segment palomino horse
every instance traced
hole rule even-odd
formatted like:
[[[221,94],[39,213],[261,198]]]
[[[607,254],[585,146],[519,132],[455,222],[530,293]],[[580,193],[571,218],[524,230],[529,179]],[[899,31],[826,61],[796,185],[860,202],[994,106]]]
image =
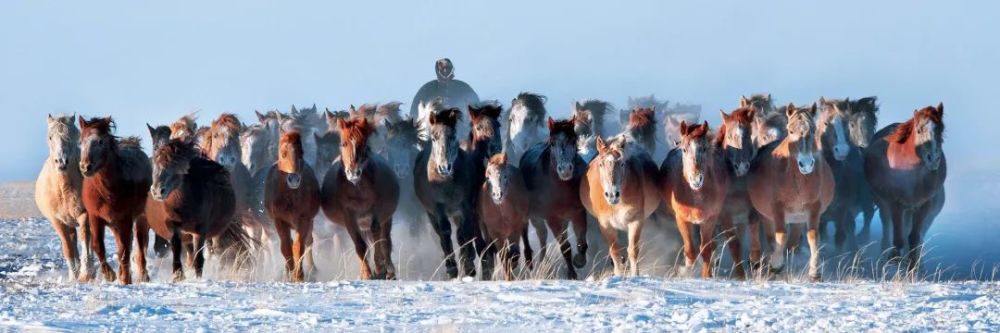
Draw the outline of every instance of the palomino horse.
[[[549,137],[547,141],[537,144],[524,153],[519,163],[529,195],[529,206],[528,215],[535,229],[540,242],[540,257],[544,259],[547,233],[543,221],[556,237],[567,268],[567,276],[571,279],[577,279],[575,268],[581,268],[586,264],[588,245],[586,236],[587,228],[587,212],[581,201],[580,194],[580,186],[586,165],[577,153],[577,138],[574,128],[574,119],[556,121],[549,117],[548,122]],[[568,240],[568,227],[571,222],[577,242],[577,255],[573,257],[571,246]],[[531,269],[533,260],[531,251],[525,251],[526,261]],[[523,235],[524,243],[529,243],[526,231]]]
[[[441,247],[445,257],[445,268],[449,278],[457,278],[459,273],[452,242],[451,231],[453,224],[457,229],[460,257],[465,275],[475,277],[477,272],[475,265],[476,250],[484,248],[480,227],[474,217],[471,197],[474,195],[471,184],[474,180],[471,163],[475,163],[467,153],[459,148],[455,127],[462,115],[456,107],[442,110],[426,112],[421,110],[426,115],[424,128],[430,139],[429,145],[418,155],[414,169],[414,188],[417,196],[428,216],[431,223],[439,237]],[[425,104],[420,109],[425,109]]]
[[[354,244],[356,253],[360,262],[362,280],[373,278],[367,259],[369,243],[374,249],[373,257],[375,266],[374,279],[396,279],[396,271],[391,259],[392,249],[391,233],[393,217],[399,198],[399,185],[391,169],[384,160],[372,153],[367,141],[376,129],[364,117],[355,117],[350,120],[340,120],[339,128],[341,145],[340,150],[341,158],[333,164],[323,181],[322,188],[322,210],[329,220],[346,228]]]
[[[478,209],[487,248],[486,252],[487,260],[483,267],[484,277],[489,278],[493,267],[492,260],[498,251],[506,280],[513,280],[513,271],[519,263],[520,257],[520,249],[518,245],[527,227],[527,213],[529,205],[527,189],[520,171],[517,167],[508,163],[508,159],[506,153],[498,153],[489,159],[485,172],[486,182],[480,187]],[[525,247],[531,248],[527,241]]]
[[[785,129],[787,122],[787,116],[775,108],[772,98],[770,94],[754,94],[749,98],[741,96],[739,100],[739,107],[752,107],[755,109],[753,125],[753,141],[757,147],[762,147],[772,142],[783,139],[785,133]]]
[[[869,146],[875,131],[879,109],[876,96],[869,96],[851,102],[850,112],[848,116],[850,139],[853,144],[863,150]],[[859,194],[859,202],[861,206],[863,217],[863,225],[860,235],[862,242],[867,242],[870,236],[870,227],[875,211],[875,207],[873,195],[869,184],[866,179],[862,179],[863,183],[861,192]]]
[[[785,224],[807,224],[808,232],[807,237],[810,249],[809,276],[816,281],[820,278],[819,224],[821,215],[833,201],[835,185],[832,172],[829,166],[821,156],[819,142],[815,137],[814,118],[816,111],[815,103],[809,108],[797,108],[790,103],[786,109],[788,122],[787,127],[787,135],[782,139],[765,146],[760,152],[748,175],[748,189],[753,207],[763,219],[773,251],[770,257],[770,264],[774,270],[783,269],[786,239]]]
[[[269,216],[275,226],[280,243],[281,252],[285,259],[286,273],[290,275],[290,281],[301,282],[305,280],[303,266],[308,265],[310,273],[316,269],[312,256],[313,228],[313,219],[320,209],[320,187],[311,167],[304,162],[301,135],[295,131],[282,133],[279,142],[279,155],[277,163],[271,167],[265,182],[265,206]],[[293,244],[291,233],[293,229],[297,234]]]
[[[93,118],[88,121],[80,116],[79,121],[81,132],[81,157],[79,166],[84,178],[82,186],[82,199],[87,212],[92,250],[96,253],[105,280],[113,280],[114,272],[106,260],[104,241],[105,226],[111,228],[117,244],[117,258],[119,263],[118,282],[131,285],[131,254],[133,236],[137,242],[136,262],[140,281],[149,281],[146,269],[145,251],[148,245],[149,231],[145,221],[139,218],[142,214],[152,180],[152,170],[149,158],[142,152],[138,139],[134,138],[120,140],[112,134],[114,123],[111,118]],[[84,280],[91,279],[87,275]]]
[[[889,258],[896,258],[906,250],[911,271],[919,266],[923,236],[942,208],[945,200],[944,182],[947,174],[947,164],[942,148],[944,127],[943,118],[943,103],[935,107],[928,106],[916,111],[910,121],[889,125],[876,133],[870,145],[865,151],[865,174],[874,194],[883,224],[882,248],[889,249],[889,235],[892,235],[892,250]]]
[[[595,145],[597,137],[607,138],[613,131],[604,124],[608,114],[613,108],[610,103],[599,100],[587,100],[582,103],[578,102],[573,102],[573,108],[574,130],[578,136],[577,149],[578,153],[583,158],[584,162],[589,163],[597,154]]]
[[[633,276],[638,275],[639,242],[643,225],[659,206],[661,201],[656,166],[643,148],[620,137],[610,142],[598,138],[596,142],[598,153],[587,169],[585,179],[579,187],[578,196],[587,212],[596,217],[602,234],[609,245],[609,251],[614,267],[615,274],[620,276],[628,273]],[[618,236],[618,231],[628,231],[628,253],[629,267],[623,264]]]
[[[63,255],[69,270],[69,279],[84,279],[91,274],[92,253],[88,245],[90,241],[90,231],[87,225],[87,216],[81,196],[83,177],[78,166],[80,159],[80,132],[76,125],[75,116],[54,117],[48,114],[47,119],[48,148],[49,154],[36,181],[35,194],[35,201],[42,215],[48,219],[58,235],[62,245]],[[82,248],[84,254],[81,259],[78,250]]]
[[[234,219],[235,210],[237,205],[229,174],[223,166],[204,157],[192,142],[175,139],[158,147],[153,156],[153,180],[150,192],[151,200],[147,200],[145,207],[145,214],[150,226],[156,234],[171,241],[173,257],[173,281],[180,281],[184,279],[184,275],[181,256],[186,243],[189,255],[193,255],[196,278],[201,278],[205,260],[204,251],[207,240],[213,238],[227,238],[217,243],[228,245],[243,244],[243,253],[247,253],[247,237],[238,221]],[[187,243],[181,235],[191,236]]]
[[[513,161],[520,161],[523,154],[537,144],[545,141],[545,123],[546,111],[545,107],[546,97],[538,94],[527,92],[523,92],[511,101],[511,105],[504,120],[502,132],[506,133],[504,145],[504,149]]]
[[[718,222],[722,230],[723,237],[729,247],[734,264],[734,276],[740,278],[745,277],[741,244],[741,238],[744,234],[743,227],[749,226],[751,240],[750,251],[750,263],[759,263],[761,258],[761,250],[759,232],[759,223],[749,223],[759,221],[752,206],[747,189],[747,176],[758,149],[752,140],[752,132],[755,107],[740,107],[728,114],[720,110],[722,122],[713,144],[724,156],[729,172],[730,183],[722,209],[718,216]]]
[[[713,141],[707,121],[699,125],[689,125],[683,120],[679,128],[681,139],[676,149],[672,150],[661,166],[663,202],[671,208],[684,244],[685,264],[686,269],[692,269],[697,258],[692,236],[694,224],[700,226],[700,253],[702,261],[702,277],[711,277],[714,264],[712,257],[715,246],[714,238],[717,221],[724,208],[725,201],[730,185],[730,175],[726,167],[724,153]],[[739,268],[736,275],[743,274]],[[734,261],[741,257],[735,256]]]
[[[836,230],[834,239],[836,246],[842,250],[853,250],[857,248],[855,218],[862,210],[861,192],[868,190],[864,179],[863,158],[861,148],[853,144],[849,137],[849,116],[852,104],[849,99],[839,100],[828,100],[822,97],[819,102],[821,109],[816,123],[818,136],[821,143],[821,149],[825,160],[830,167],[834,178],[835,188],[834,200],[821,217],[823,222],[833,221]],[[870,206],[872,200],[866,200]]]

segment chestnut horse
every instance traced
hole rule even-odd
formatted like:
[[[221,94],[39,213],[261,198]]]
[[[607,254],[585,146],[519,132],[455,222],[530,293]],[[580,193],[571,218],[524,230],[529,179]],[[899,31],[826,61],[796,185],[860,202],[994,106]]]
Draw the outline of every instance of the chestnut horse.
[[[105,226],[111,228],[117,244],[117,257],[119,264],[118,281],[123,284],[132,284],[130,253],[131,255],[133,236],[137,243],[136,261],[140,281],[149,281],[146,269],[145,251],[148,244],[149,230],[145,221],[139,218],[143,213],[145,204],[151,183],[152,170],[148,156],[142,152],[138,139],[134,138],[120,140],[112,134],[114,123],[111,118],[93,118],[88,121],[80,116],[79,121],[81,132],[81,157],[79,166],[84,178],[82,186],[82,199],[88,215],[88,225],[91,232],[91,247],[97,257],[104,278],[109,281],[113,279],[114,272],[106,260],[104,241]],[[83,280],[89,280],[90,276],[85,276]]]
[[[820,277],[819,227],[820,217],[833,200],[835,186],[832,171],[820,154],[819,140],[815,138],[814,117],[816,113],[816,103],[808,108],[796,108],[792,103],[786,108],[787,120],[787,135],[781,140],[770,143],[761,150],[748,175],[748,189],[754,209],[758,212],[768,230],[767,234],[773,251],[770,257],[770,264],[774,270],[783,269],[786,239],[785,224],[806,224],[808,230],[807,237],[810,249],[809,277],[817,281]]]
[[[714,264],[712,257],[715,245],[714,238],[717,221],[723,209],[730,184],[730,174],[726,168],[724,152],[713,141],[707,121],[699,125],[689,125],[683,120],[679,128],[681,139],[676,148],[670,152],[661,166],[663,201],[672,211],[684,244],[685,264],[686,269],[692,269],[697,258],[695,247],[692,237],[694,225],[700,226],[700,254],[703,262],[701,275],[706,278],[711,277]],[[739,256],[735,256],[734,261],[738,260]],[[738,268],[737,275],[742,274]],[[734,248],[739,249],[738,244]]]
[[[540,257],[544,258],[547,231],[542,223],[544,222],[556,237],[567,268],[568,279],[577,279],[576,268],[581,268],[586,264],[588,245],[586,236],[587,230],[587,212],[581,200],[580,189],[586,165],[577,152],[578,138],[574,130],[574,118],[556,121],[548,117],[549,136],[547,141],[537,144],[525,152],[520,161],[520,167],[529,195],[529,205],[528,216],[535,228],[540,241]],[[571,246],[568,240],[568,227],[571,222],[577,242],[577,253],[573,257]],[[528,265],[532,269],[533,254],[526,247],[525,258]],[[528,239],[526,231],[522,236],[527,245]]]
[[[723,155],[729,172],[730,183],[723,207],[718,217],[718,221],[735,265],[734,274],[737,278],[744,278],[745,274],[741,244],[741,239],[744,234],[743,227],[749,227],[750,247],[750,264],[760,263],[761,253],[759,230],[760,223],[749,223],[759,221],[752,206],[747,189],[747,176],[753,161],[756,157],[758,149],[753,141],[753,121],[756,111],[754,107],[740,107],[728,114],[720,110],[722,122],[714,141],[715,149],[719,149]]]
[[[426,116],[421,127],[424,135],[431,139],[418,156],[414,168],[414,190],[439,238],[441,248],[445,257],[445,268],[449,278],[454,279],[460,277],[452,242],[451,230],[454,225],[457,229],[457,237],[464,275],[474,277],[477,273],[474,261],[478,251],[485,248],[478,222],[474,220],[472,183],[474,178],[472,163],[476,163],[466,152],[460,149],[455,127],[462,116],[458,108],[452,108],[437,110],[428,110],[427,105],[422,103],[420,113]]]
[[[278,161],[271,167],[265,182],[264,202],[268,215],[273,222],[279,239],[281,252],[285,259],[285,267],[291,281],[300,282],[305,280],[304,266],[308,265],[310,275],[316,268],[312,258],[313,220],[320,208],[320,187],[311,167],[304,162],[301,135],[295,131],[280,134]],[[291,231],[296,231],[296,238],[293,243]]]
[[[73,280],[91,275],[92,253],[89,248],[90,232],[87,226],[87,216],[81,196],[83,177],[78,166],[80,159],[80,132],[76,125],[76,115],[57,117],[47,115],[47,140],[49,154],[36,181],[35,194],[35,201],[39,210],[50,222],[60,239],[64,256],[69,272],[69,278]],[[81,259],[79,252],[81,248],[84,254]]]
[[[870,145],[864,152],[865,175],[873,191],[883,224],[882,249],[889,249],[889,235],[892,235],[892,249],[889,258],[895,258],[906,251],[911,271],[919,266],[923,236],[941,210],[945,200],[944,182],[947,174],[947,162],[942,148],[944,127],[943,118],[943,104],[939,103],[937,107],[928,106],[916,111],[910,121],[889,125],[876,133]]]
[[[393,216],[399,200],[399,185],[393,172],[386,162],[370,151],[368,140],[376,129],[364,117],[355,117],[351,120],[339,120],[340,146],[340,159],[332,164],[322,183],[322,210],[329,220],[346,228],[355,246],[355,251],[360,261],[361,279],[396,279],[396,271],[391,259],[392,249],[391,235]],[[373,277],[367,258],[369,243],[374,249],[373,257],[375,269]]]
[[[741,96],[739,100],[739,107],[751,107],[755,109],[753,124],[753,140],[757,147],[762,147],[772,142],[782,139],[785,135],[787,120],[787,116],[776,109],[770,94],[754,94],[749,98]]]
[[[170,139],[177,139],[195,142],[198,135],[198,126],[196,122],[196,113],[192,113],[185,115],[169,125],[170,131],[171,129]]]
[[[522,236],[526,231],[527,226],[528,196],[527,189],[520,171],[517,167],[508,163],[507,155],[501,152],[490,158],[485,169],[485,182],[480,188],[478,209],[483,232],[487,246],[486,252],[487,262],[483,267],[484,277],[489,278],[494,265],[492,261],[498,252],[501,259],[504,276],[507,280],[513,280],[513,271],[518,266],[520,258],[520,251],[519,244]],[[531,248],[526,241],[525,248]]]
[[[218,246],[229,248],[237,243],[242,244],[243,254],[247,253],[247,237],[239,222],[234,217],[237,205],[229,173],[222,165],[205,157],[192,142],[174,139],[156,149],[153,159],[153,180],[150,192],[151,200],[146,201],[145,214],[150,226],[157,235],[170,240],[173,256],[173,281],[180,281],[185,278],[181,261],[182,249],[187,246],[188,255],[193,257],[196,277],[201,278],[204,268],[206,241],[213,238],[226,238],[217,240]],[[191,240],[185,240],[181,236],[189,236]]]
[[[622,137],[619,137],[609,142],[599,138],[595,141],[599,153],[590,163],[583,182],[579,188],[578,195],[588,213],[596,217],[602,234],[609,245],[609,254],[613,262],[615,274],[621,276],[627,274],[634,276],[638,274],[639,245],[643,224],[655,211],[660,205],[659,178],[656,167],[645,148]],[[628,231],[628,268],[623,263],[618,237],[618,231]]]

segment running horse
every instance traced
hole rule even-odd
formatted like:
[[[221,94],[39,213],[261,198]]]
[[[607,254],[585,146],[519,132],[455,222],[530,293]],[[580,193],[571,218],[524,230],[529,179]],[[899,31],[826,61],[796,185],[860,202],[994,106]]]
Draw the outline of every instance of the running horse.
[[[547,141],[537,144],[524,153],[519,163],[529,195],[529,219],[534,226],[540,241],[540,257],[544,258],[547,233],[543,221],[556,237],[567,268],[567,278],[577,279],[576,269],[581,268],[586,264],[588,245],[586,236],[587,228],[587,211],[581,200],[580,193],[581,181],[587,166],[577,152],[578,138],[574,129],[574,118],[556,121],[549,117],[548,122],[549,137]],[[577,252],[574,257],[568,238],[568,227],[571,222],[577,242]],[[525,260],[532,269],[533,255],[530,251],[525,251]],[[529,243],[526,231],[522,236],[525,243]]]
[[[253,233],[256,238],[267,234],[257,232],[266,228],[264,219],[259,218],[258,208],[259,204],[256,193],[257,187],[252,174],[243,163],[241,135],[244,126],[234,114],[228,113],[223,113],[213,122],[203,137],[202,147],[206,156],[211,160],[223,166],[226,170],[230,179],[230,184],[234,193],[236,206],[235,218],[244,229]],[[213,250],[221,250],[221,245],[216,238],[212,238]]]
[[[414,190],[430,221],[439,238],[441,248],[445,257],[445,269],[450,279],[459,278],[459,270],[451,235],[453,226],[457,228],[457,238],[459,245],[459,252],[464,275],[474,277],[477,273],[475,263],[476,251],[484,249],[481,231],[477,221],[473,220],[472,189],[473,176],[471,163],[475,163],[467,153],[460,149],[455,127],[462,116],[458,108],[451,108],[436,110],[427,110],[428,107],[437,107],[435,103],[422,103],[420,114],[427,116],[421,119],[424,137],[429,137],[430,141],[418,156],[414,168]]]
[[[608,142],[600,138],[595,141],[599,153],[590,163],[586,170],[585,178],[579,187],[578,197],[588,213],[596,217],[602,234],[609,245],[609,254],[613,262],[615,275],[621,276],[627,273],[632,276],[638,275],[639,245],[643,224],[656,210],[660,205],[660,191],[658,187],[659,178],[656,167],[645,149],[620,136]],[[619,244],[618,233],[627,229],[628,239],[628,266],[623,264],[622,249]]]
[[[588,163],[596,156],[596,137],[606,138],[612,132],[604,126],[606,118],[613,108],[611,104],[604,101],[591,99],[580,102],[574,102],[572,106],[573,108],[574,130],[578,137],[577,150],[585,162]]]
[[[156,148],[153,159],[153,181],[150,190],[151,200],[146,200],[145,215],[150,226],[157,235],[170,240],[173,257],[173,282],[181,281],[185,279],[181,260],[182,250],[186,247],[189,256],[193,256],[193,264],[197,279],[202,277],[204,267],[206,243],[210,239],[216,239],[217,247],[230,249],[237,244],[242,244],[240,252],[231,252],[246,254],[249,247],[248,238],[239,222],[234,217],[237,204],[229,173],[224,166],[207,158],[200,151],[193,142],[179,139],[174,139]]]
[[[375,133],[375,127],[362,117],[352,117],[352,120],[339,120],[340,146],[340,159],[333,164],[322,182],[322,210],[329,220],[346,228],[354,244],[356,253],[359,259],[362,279],[396,279],[396,269],[392,262],[392,218],[399,200],[399,184],[389,164],[372,152],[367,140]],[[374,249],[374,277],[368,263],[367,258],[369,243]]]
[[[815,126],[813,120],[816,113],[816,103],[807,108],[796,108],[793,104],[789,104],[786,109],[787,120],[787,134],[783,139],[770,143],[758,152],[758,156],[748,175],[747,185],[752,205],[766,225],[768,239],[773,247],[769,263],[774,271],[779,271],[783,268],[786,242],[786,224],[805,224],[808,230],[807,238],[810,249],[809,269],[807,274],[814,280],[820,280],[819,224],[821,215],[833,201],[835,186],[831,169],[821,155],[819,140],[815,138]]]
[[[928,106],[914,112],[912,118],[905,122],[890,125],[877,132],[864,153],[865,175],[871,186],[883,223],[882,249],[890,249],[889,235],[892,236],[890,258],[896,258],[906,251],[911,271],[918,268],[921,254],[924,235],[942,208],[945,200],[944,182],[947,174],[947,164],[942,148],[944,127],[943,118],[943,104],[939,103],[936,107]]]
[[[508,163],[507,155],[501,152],[491,157],[485,169],[485,181],[479,191],[478,209],[483,232],[487,246],[486,252],[487,260],[483,267],[484,277],[490,277],[494,265],[492,261],[499,252],[504,276],[508,281],[513,279],[513,271],[518,266],[521,252],[519,246],[520,241],[527,228],[528,192],[519,168]],[[530,244],[525,242],[526,252],[530,252]]]
[[[681,139],[676,148],[671,151],[661,166],[663,201],[672,211],[684,244],[685,264],[686,269],[692,269],[699,253],[702,260],[702,277],[707,278],[712,277],[715,264],[712,259],[715,243],[716,226],[723,210],[731,181],[723,150],[718,148],[711,135],[707,121],[697,125],[689,125],[683,120],[679,128]],[[700,250],[696,253],[692,235],[694,225],[700,226]],[[737,276],[742,275],[741,270],[737,270]],[[739,256],[735,256],[734,261],[738,260]],[[739,249],[738,244],[734,248]]]
[[[733,275],[738,278],[745,278],[744,262],[741,245],[744,227],[749,228],[750,246],[749,261],[752,267],[757,265],[762,257],[759,233],[760,223],[749,223],[759,221],[750,201],[747,185],[747,175],[753,162],[757,155],[758,149],[752,140],[753,122],[756,112],[756,108],[744,106],[736,109],[728,114],[720,109],[722,124],[718,130],[713,146],[723,154],[727,170],[729,174],[730,182],[722,210],[717,217],[725,243],[729,247],[734,265]]]
[[[313,241],[312,230],[314,225],[313,220],[320,208],[320,186],[312,169],[304,160],[301,136],[297,130],[280,134],[278,161],[272,166],[265,181],[264,202],[269,218],[273,221],[280,244],[280,249],[285,261],[286,272],[292,282],[301,282],[305,280],[304,266],[309,266],[310,274],[316,269],[312,256],[312,246]],[[291,233],[293,230],[298,234],[293,242]]]
[[[131,259],[133,236],[137,242],[136,261],[140,281],[148,281],[145,253],[148,244],[149,230],[145,221],[141,218],[151,183],[152,170],[149,158],[142,150],[137,137],[120,140],[112,134],[114,123],[110,117],[85,119],[80,116],[79,121],[81,133],[81,155],[79,167],[84,177],[82,185],[82,198],[88,217],[88,224],[90,231],[91,247],[97,257],[102,274],[106,280],[111,281],[116,274],[106,260],[104,240],[105,227],[111,228],[117,245],[117,258],[119,263],[118,282],[125,284],[132,284]],[[91,279],[87,275],[84,280]]]
[[[858,248],[855,233],[856,227],[855,218],[863,211],[861,194],[867,189],[864,178],[864,165],[861,147],[855,146],[850,138],[849,121],[850,109],[852,105],[850,99],[837,100],[821,97],[819,102],[821,109],[816,121],[817,135],[821,143],[823,157],[830,167],[834,178],[835,188],[834,200],[821,217],[823,222],[832,221],[835,227],[835,235],[834,239],[836,246],[842,250],[852,251]],[[870,205],[872,200],[865,200]]]
[[[35,194],[35,201],[40,211],[49,221],[59,237],[71,280],[86,279],[91,274],[92,253],[89,246],[90,238],[90,231],[87,227],[87,216],[81,196],[83,177],[78,166],[80,159],[80,132],[76,125],[75,115],[56,117],[47,115],[47,140],[49,154],[36,181]],[[84,255],[80,256],[81,248]]]
[[[848,118],[850,138],[852,144],[860,148],[863,152],[870,144],[876,128],[879,108],[876,96],[869,96],[852,101]],[[861,237],[860,242],[867,243],[871,234],[870,227],[875,211],[875,204],[871,188],[866,179],[862,178],[863,181],[859,195],[859,202],[861,206],[863,217],[863,225],[859,237]]]
[[[504,138],[504,149],[513,161],[520,161],[523,154],[537,144],[545,141],[545,124],[546,110],[544,105],[547,99],[545,96],[528,92],[523,92],[513,99],[504,120],[502,131],[507,134]]]

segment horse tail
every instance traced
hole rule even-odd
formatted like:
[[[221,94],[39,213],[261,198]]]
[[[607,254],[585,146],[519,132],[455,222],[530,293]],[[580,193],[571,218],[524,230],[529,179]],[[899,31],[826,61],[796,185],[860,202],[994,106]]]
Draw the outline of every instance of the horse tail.
[[[238,274],[247,272],[254,267],[257,261],[257,253],[259,248],[261,248],[261,243],[246,232],[239,218],[235,218],[220,235],[216,237],[216,245],[222,267],[230,267],[233,273]]]

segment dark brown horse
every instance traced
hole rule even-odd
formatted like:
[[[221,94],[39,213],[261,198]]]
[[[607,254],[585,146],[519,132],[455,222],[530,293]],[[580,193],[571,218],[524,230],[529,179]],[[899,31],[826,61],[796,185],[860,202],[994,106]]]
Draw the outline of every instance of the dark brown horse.
[[[340,146],[340,159],[334,163],[325,176],[322,187],[322,205],[323,211],[329,220],[346,228],[355,246],[356,253],[360,261],[361,279],[396,279],[396,271],[391,259],[392,249],[391,235],[393,216],[399,200],[399,185],[393,172],[386,162],[371,152],[367,140],[375,131],[375,127],[362,117],[355,117],[351,120],[339,120]],[[369,245],[374,248],[373,256],[375,269],[373,277],[367,258]]]
[[[850,139],[852,143],[863,151],[869,146],[876,131],[879,107],[876,96],[870,96],[851,101],[850,112],[848,116]],[[870,227],[876,208],[873,195],[869,184],[866,179],[862,178],[863,182],[859,194],[859,203],[861,206],[863,217],[863,226],[859,235],[861,243],[867,243],[871,234]]]
[[[142,152],[138,139],[119,140],[112,133],[115,124],[111,118],[93,118],[88,121],[80,116],[81,142],[81,157],[79,166],[84,178],[82,188],[82,199],[88,214],[88,222],[91,233],[91,246],[97,257],[102,273],[107,281],[113,280],[114,272],[106,260],[104,241],[105,226],[111,228],[117,244],[117,258],[119,262],[118,282],[131,285],[131,261],[132,241],[134,236],[137,243],[136,261],[140,281],[148,281],[145,259],[145,251],[148,244],[149,229],[145,221],[139,218],[143,213],[148,191],[152,182],[151,177],[152,170],[148,156]]]
[[[835,227],[835,245],[842,250],[852,251],[857,248],[855,219],[862,211],[863,201],[871,205],[871,200],[862,200],[861,193],[868,190],[864,176],[864,163],[861,148],[853,144],[849,130],[850,124],[849,118],[852,104],[849,99],[837,100],[821,98],[820,103],[821,108],[817,121],[817,135],[821,143],[823,156],[830,167],[834,178],[835,186],[834,200],[821,217],[823,222],[832,221]]]
[[[750,232],[750,263],[759,263],[761,259],[761,252],[759,232],[759,223],[749,224],[760,220],[755,217],[756,212],[751,204],[747,188],[747,175],[758,150],[752,139],[753,123],[755,109],[751,107],[740,107],[728,114],[720,110],[722,122],[714,143],[715,149],[719,149],[724,156],[729,173],[730,183],[723,208],[719,215],[718,220],[725,240],[730,249],[734,264],[734,275],[739,278],[745,277],[743,258],[741,246],[741,239],[744,234],[743,227],[749,226]]]
[[[711,277],[714,266],[712,259],[715,244],[714,240],[717,221],[723,210],[730,183],[730,174],[726,167],[726,161],[723,150],[716,146],[711,137],[707,121],[699,125],[689,125],[683,120],[679,128],[681,139],[676,148],[670,152],[661,166],[663,202],[671,208],[684,243],[685,265],[687,269],[692,269],[697,257],[692,236],[694,225],[700,226],[700,254],[703,262],[701,275],[706,278]],[[738,260],[739,256],[733,259]]]
[[[426,125],[430,141],[418,156],[414,169],[414,188],[417,196],[428,215],[430,221],[439,237],[440,244],[445,257],[445,269],[450,279],[459,278],[459,272],[452,243],[451,230],[453,226],[457,228],[457,237],[460,255],[464,275],[474,277],[477,273],[474,261],[478,251],[485,248],[478,222],[474,220],[472,198],[475,194],[471,185],[474,179],[472,163],[476,163],[466,152],[460,149],[455,127],[461,118],[461,114],[457,107],[427,112]]]
[[[220,164],[210,160],[198,150],[192,142],[174,139],[156,149],[153,160],[153,181],[150,191],[151,200],[146,201],[145,213],[150,226],[157,235],[170,240],[173,256],[173,281],[180,281],[185,278],[181,259],[182,250],[186,245],[188,253],[194,257],[194,266],[196,277],[201,278],[205,260],[206,241],[227,234],[226,238],[231,241],[246,241],[247,238],[238,220],[234,219],[236,200],[228,171]],[[183,235],[189,236],[190,240],[181,239]],[[220,240],[219,243],[233,244]]]
[[[265,206],[269,216],[274,223],[280,243],[280,248],[285,260],[286,271],[292,282],[303,282],[306,275],[302,266],[309,265],[310,274],[316,268],[312,258],[312,238],[313,220],[320,208],[320,187],[312,168],[304,162],[301,135],[295,131],[283,133],[280,138],[278,160],[270,169],[265,185]],[[298,233],[293,243],[291,231]]]
[[[820,216],[832,202],[834,193],[834,182],[832,172],[820,153],[819,141],[815,137],[814,117],[816,112],[815,103],[809,108],[797,108],[791,104],[786,108],[788,122],[787,127],[787,135],[782,139],[767,145],[760,152],[748,175],[748,189],[752,203],[768,230],[767,235],[773,250],[769,263],[774,270],[783,269],[786,239],[786,224],[806,224],[808,231],[807,237],[810,248],[809,276],[816,281],[820,278],[819,226]]]
[[[479,192],[479,203],[478,210],[487,247],[486,254],[488,263],[483,266],[484,277],[490,277],[493,266],[492,261],[498,252],[501,259],[504,276],[507,280],[513,280],[513,271],[518,266],[520,258],[520,241],[527,228],[528,194],[520,170],[515,166],[508,164],[508,159],[506,153],[498,153],[489,159],[485,172],[485,181]],[[526,241],[525,247],[531,247]]]
[[[865,175],[873,190],[883,224],[882,248],[889,249],[889,235],[892,235],[892,245],[891,258],[899,257],[901,253],[907,253],[910,269],[916,269],[919,264],[924,235],[942,208],[945,200],[944,182],[947,174],[947,163],[942,149],[944,125],[943,120],[943,103],[935,107],[928,106],[916,111],[909,121],[889,125],[876,133],[870,145],[865,151]]]
[[[548,122],[549,137],[546,142],[537,144],[525,152],[520,161],[520,168],[530,195],[528,215],[535,227],[541,242],[543,256],[547,231],[538,225],[543,220],[556,237],[566,264],[568,278],[577,279],[576,268],[581,268],[586,264],[588,245],[586,236],[587,228],[587,212],[580,198],[580,185],[587,167],[582,158],[577,153],[577,142],[578,138],[574,129],[574,118],[556,121],[549,117]],[[574,258],[568,239],[568,227],[571,222],[577,241],[577,252]],[[533,259],[531,252],[525,251],[525,257],[530,267]],[[524,241],[528,242],[527,233],[523,233]]]

